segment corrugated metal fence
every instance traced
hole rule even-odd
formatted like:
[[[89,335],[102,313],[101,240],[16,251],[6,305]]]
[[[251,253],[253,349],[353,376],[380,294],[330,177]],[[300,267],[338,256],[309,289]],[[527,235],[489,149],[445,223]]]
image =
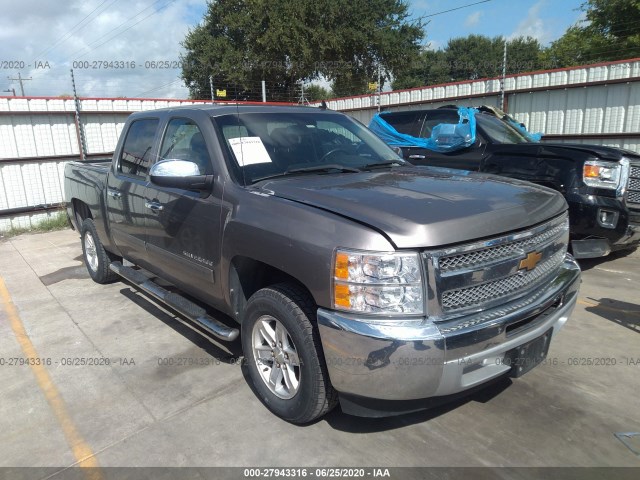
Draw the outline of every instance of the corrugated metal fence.
[[[527,126],[530,131],[545,133],[545,140],[601,144],[621,147],[640,152],[640,58],[557,70],[526,73],[505,77],[505,110]],[[39,221],[64,201],[63,172],[65,163],[79,158],[79,130],[76,124],[74,99],[68,98],[0,97],[0,232],[15,227],[27,227]],[[470,106],[499,105],[501,79],[473,80],[391,92],[329,100],[327,108],[343,111],[367,124],[378,109],[377,102],[386,110],[405,110],[453,104]],[[120,132],[128,115],[132,112],[202,102],[182,100],[82,98],[81,103],[81,119],[85,134],[88,159],[107,156],[114,150]]]
[[[64,202],[63,180],[64,166],[68,161],[80,159],[79,128],[75,120],[75,101],[71,98],[23,97],[0,97],[0,232],[15,228],[28,228],[46,218]],[[183,100],[82,98],[80,102],[82,127],[85,134],[87,159],[103,158],[111,155],[127,117],[132,112],[205,102]]]

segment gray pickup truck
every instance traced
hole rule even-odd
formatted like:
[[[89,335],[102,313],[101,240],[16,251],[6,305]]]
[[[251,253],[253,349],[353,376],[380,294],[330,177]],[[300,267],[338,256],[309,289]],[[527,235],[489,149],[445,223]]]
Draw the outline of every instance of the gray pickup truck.
[[[549,189],[513,179],[427,167],[415,167],[403,160],[366,128],[343,114],[305,107],[232,106],[193,106],[135,113],[126,122],[111,163],[69,163],[64,173],[68,216],[80,234],[87,271],[98,284],[121,277],[169,306],[201,333],[231,342],[241,333],[244,364],[257,395],[272,412],[293,423],[309,423],[340,403],[343,412],[364,416],[380,416],[418,410],[467,392],[501,376],[521,376],[545,359],[551,338],[565,323],[576,302],[581,270],[567,252],[568,234],[567,204],[561,195]]]

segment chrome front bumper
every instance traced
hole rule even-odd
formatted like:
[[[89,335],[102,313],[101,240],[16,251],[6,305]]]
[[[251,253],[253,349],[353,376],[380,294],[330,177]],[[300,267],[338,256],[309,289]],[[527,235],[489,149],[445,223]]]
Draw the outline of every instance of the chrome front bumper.
[[[381,400],[410,400],[449,395],[472,388],[508,372],[511,368],[504,359],[506,353],[542,335],[553,327],[553,336],[561,329],[575,307],[580,280],[580,268],[568,254],[557,276],[542,289],[529,296],[487,311],[445,322],[435,323],[428,318],[410,319],[379,320],[322,309],[318,310],[318,325],[331,382],[339,393]]]

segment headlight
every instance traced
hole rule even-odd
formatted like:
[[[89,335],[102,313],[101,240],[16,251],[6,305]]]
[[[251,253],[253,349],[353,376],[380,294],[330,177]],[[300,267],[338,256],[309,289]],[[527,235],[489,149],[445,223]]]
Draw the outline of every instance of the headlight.
[[[424,314],[422,275],[418,253],[380,253],[339,250],[335,253],[334,264],[333,295],[334,308],[346,311],[385,315],[394,314]]]
[[[615,190],[621,187],[622,169],[622,163],[617,163],[605,162],[597,160],[587,160],[584,165],[583,172],[583,178],[585,185],[593,187],[611,189]]]

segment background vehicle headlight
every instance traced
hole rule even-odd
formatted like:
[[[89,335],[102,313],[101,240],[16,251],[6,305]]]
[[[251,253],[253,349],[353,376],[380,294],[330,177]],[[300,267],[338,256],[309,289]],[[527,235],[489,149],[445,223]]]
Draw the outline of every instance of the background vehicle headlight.
[[[346,311],[385,315],[394,314],[424,314],[422,275],[418,253],[380,253],[339,250],[335,253],[333,289],[334,308]]]
[[[583,170],[583,178],[585,185],[593,187],[611,189],[618,189],[620,186],[620,182],[622,175],[622,165],[618,163],[605,162],[597,160],[587,160],[584,165]]]

